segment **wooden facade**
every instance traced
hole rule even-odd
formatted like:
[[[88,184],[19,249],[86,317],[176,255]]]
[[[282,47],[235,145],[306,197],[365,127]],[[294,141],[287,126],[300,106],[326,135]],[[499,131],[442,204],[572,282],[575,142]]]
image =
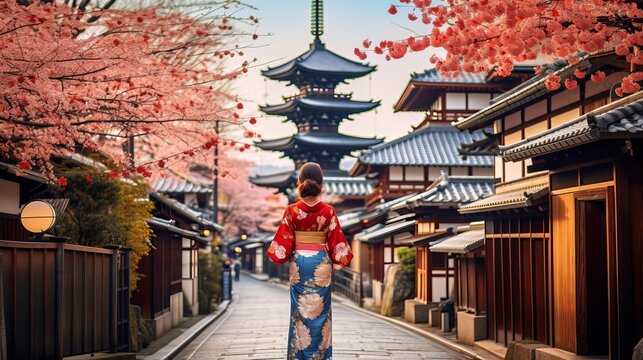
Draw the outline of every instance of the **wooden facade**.
[[[635,345],[643,336],[643,269],[636,257],[643,251],[642,211],[643,205],[643,127],[638,120],[643,112],[643,93],[639,92],[622,99],[614,97],[612,89],[631,70],[628,64],[611,52],[588,55],[577,65],[569,65],[556,69],[561,77],[570,76],[578,65],[594,72],[599,69],[607,74],[606,79],[599,84],[581,79],[576,90],[543,91],[537,96],[528,97],[524,88],[508,94],[484,111],[456,124],[459,128],[471,130],[492,124],[500,142],[495,172],[502,184],[528,182],[520,179],[535,173],[547,178],[547,195],[540,204],[534,204],[525,192],[522,207],[498,205],[508,197],[501,193],[493,196],[499,201],[486,200],[460,211],[468,213],[476,212],[486,219],[486,257],[488,337],[502,344],[523,339],[532,339],[577,355],[608,356],[613,359],[630,358]],[[544,88],[544,77],[530,86]]]

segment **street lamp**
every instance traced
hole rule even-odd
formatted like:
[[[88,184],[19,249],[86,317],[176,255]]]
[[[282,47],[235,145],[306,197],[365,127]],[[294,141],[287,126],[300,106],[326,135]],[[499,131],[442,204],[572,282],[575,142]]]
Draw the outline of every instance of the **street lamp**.
[[[20,216],[21,222],[24,228],[30,232],[35,233],[43,233],[49,229],[54,225],[56,218],[55,210],[49,203],[40,200],[36,200],[26,204],[21,211]]]

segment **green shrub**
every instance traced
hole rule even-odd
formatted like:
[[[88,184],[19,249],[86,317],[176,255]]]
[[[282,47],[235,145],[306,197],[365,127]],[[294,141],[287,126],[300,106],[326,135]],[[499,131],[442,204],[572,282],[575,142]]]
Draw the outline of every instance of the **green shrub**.
[[[403,247],[397,249],[397,254],[400,264],[402,267],[402,271],[406,273],[414,273],[416,265],[416,253],[415,248],[409,247]]]
[[[199,282],[199,305],[200,313],[204,314],[208,314],[215,310],[215,305],[218,301],[220,296],[221,290],[220,282],[221,278],[222,260],[219,255],[208,253],[199,253],[198,258]]]

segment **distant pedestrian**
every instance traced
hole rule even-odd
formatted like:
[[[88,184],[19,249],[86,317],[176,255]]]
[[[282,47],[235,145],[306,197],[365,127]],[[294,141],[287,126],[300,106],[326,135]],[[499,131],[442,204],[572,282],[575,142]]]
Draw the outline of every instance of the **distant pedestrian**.
[[[240,280],[241,262],[239,258],[238,258],[233,261],[234,265],[234,270],[235,274],[234,277],[236,282],[238,282]]]
[[[333,263],[348,267],[353,255],[344,235],[333,207],[320,201],[322,187],[323,175],[321,167],[315,163],[308,163],[300,167],[297,188],[301,200],[287,208],[274,238],[267,252],[273,262],[280,264],[290,260],[290,291],[291,295],[290,324],[288,338],[288,359],[315,359],[326,360],[332,358],[331,286]]]

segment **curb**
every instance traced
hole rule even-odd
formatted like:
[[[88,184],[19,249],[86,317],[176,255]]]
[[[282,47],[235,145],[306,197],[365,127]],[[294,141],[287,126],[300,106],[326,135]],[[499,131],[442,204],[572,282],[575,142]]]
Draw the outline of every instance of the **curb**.
[[[185,331],[184,333],[177,337],[168,344],[149,356],[144,358],[147,360],[167,360],[171,359],[179,353],[189,343],[207,328],[211,324],[225,313],[230,303],[230,300],[226,300],[221,302],[216,312],[207,316]]]
[[[392,318],[387,317],[356,306],[342,298],[337,296],[333,296],[333,299],[338,301],[341,305],[350,308],[381,320],[389,322],[433,341],[443,346],[476,360],[487,360],[474,352],[468,349],[432,333],[414,326],[405,322]]]

